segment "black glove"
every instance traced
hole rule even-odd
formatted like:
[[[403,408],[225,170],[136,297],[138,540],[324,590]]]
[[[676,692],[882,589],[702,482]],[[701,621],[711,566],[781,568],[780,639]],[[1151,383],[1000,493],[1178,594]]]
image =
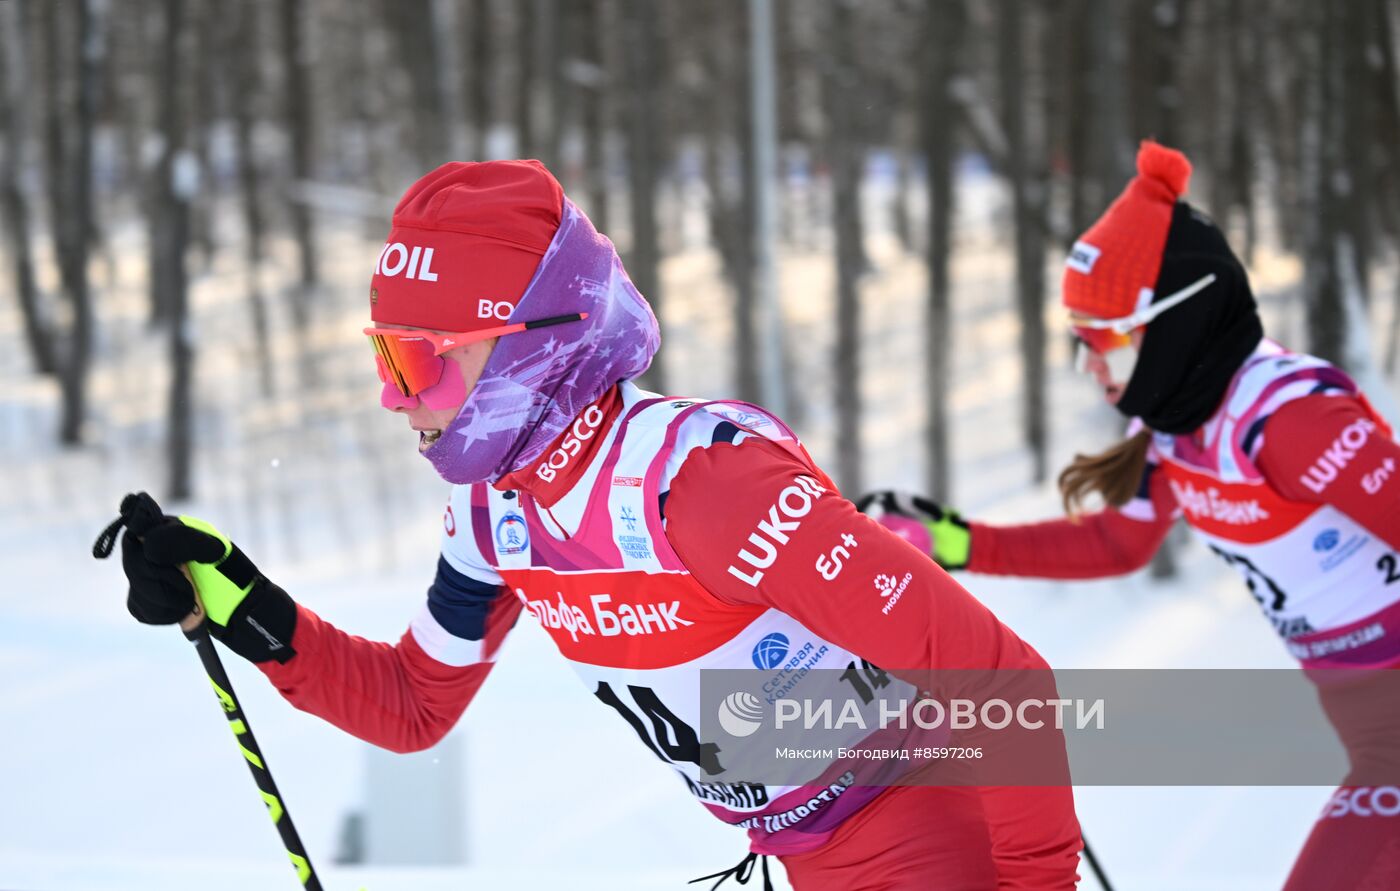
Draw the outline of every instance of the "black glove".
[[[194,588],[184,574],[176,566],[155,564],[148,560],[142,540],[129,529],[122,537],[122,564],[129,583],[127,607],[131,615],[142,623],[156,625],[179,623],[195,610]]]
[[[123,523],[128,527],[122,539],[123,567],[129,581],[128,610],[137,620],[147,624],[175,624],[194,612],[196,585],[206,614],[204,623],[210,633],[235,652],[253,662],[286,661],[296,654],[291,646],[296,620],[296,605],[284,591],[264,577],[246,556],[213,526],[194,518],[164,515],[154,500],[144,492],[126,496],[121,505],[121,517],[108,528],[93,549],[99,558],[111,550],[110,540]]]

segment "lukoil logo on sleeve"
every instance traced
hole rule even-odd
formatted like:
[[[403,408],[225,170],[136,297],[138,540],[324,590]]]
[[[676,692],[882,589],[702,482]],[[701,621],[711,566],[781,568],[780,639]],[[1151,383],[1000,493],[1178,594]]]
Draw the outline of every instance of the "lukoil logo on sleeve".
[[[780,548],[790,540],[790,533],[797,530],[803,517],[810,513],[814,501],[826,493],[827,489],[810,476],[799,475],[793,484],[782,489],[775,502],[769,509],[766,518],[758,521],[756,530],[748,536],[748,542],[758,553],[742,548],[738,552],[738,559],[753,568],[748,573],[732,564],[727,569],[729,573],[752,587],[756,587],[764,575],[764,571],[773,565],[779,554]]]

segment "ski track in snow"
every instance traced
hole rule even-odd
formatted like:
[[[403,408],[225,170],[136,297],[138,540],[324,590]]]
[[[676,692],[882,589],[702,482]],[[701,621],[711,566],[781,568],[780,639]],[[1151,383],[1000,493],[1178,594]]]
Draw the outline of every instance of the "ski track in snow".
[[[125,614],[120,565],[90,560],[90,544],[128,489],[161,487],[165,338],[145,328],[140,232],[114,230],[114,288],[99,263],[99,341],[91,388],[93,445],[70,453],[53,447],[55,388],[29,374],[15,307],[0,305],[0,328],[16,347],[0,356],[10,386],[0,404],[0,549],[9,584],[0,593],[0,762],[7,766],[0,820],[0,887],[28,891],[292,888],[294,880],[196,660],[175,630],[140,627]],[[739,862],[745,840],[694,803],[678,781],[581,687],[542,631],[524,619],[509,638],[491,679],[446,743],[461,748],[467,864],[461,867],[334,866],[343,819],[362,804],[367,745],[287,706],[251,666],[225,656],[236,690],[327,888],[681,889],[687,880]],[[396,641],[432,578],[445,487],[416,455],[406,425],[377,408],[377,380],[361,338],[363,281],[379,243],[345,227],[323,236],[331,283],[321,292],[309,344],[316,383],[299,387],[297,345],[285,335],[273,344],[279,390],[272,402],[259,397],[241,277],[228,250],[194,280],[192,296],[199,340],[197,502],[168,507],[211,518],[298,600],[355,634]],[[1287,667],[1290,661],[1235,576],[1190,542],[1179,551],[1180,576],[1165,585],[1145,578],[1068,584],[961,576],[961,580],[1058,667]],[[1323,788],[1081,788],[1075,793],[1084,830],[1115,884],[1141,891],[1276,889],[1330,791]],[[951,387],[957,504],[967,515],[1006,521],[1053,515],[1058,501],[1049,486],[1034,486],[1018,437],[1018,366],[1009,252],[990,235],[1003,198],[996,185],[966,177],[953,275],[957,333]],[[872,224],[873,273],[864,280],[867,485],[920,485],[922,268]],[[730,340],[729,293],[716,281],[717,260],[693,242],[704,226],[685,225],[665,269],[663,356],[677,394],[731,396],[730,370],[710,358]],[[819,462],[832,452],[829,364],[832,261],[818,234],[814,248],[785,250],[781,271],[792,371],[805,396],[800,430]],[[1051,466],[1112,441],[1119,421],[1069,369],[1066,338],[1050,341]],[[1267,297],[1296,282],[1297,264],[1276,258],[1253,270],[1271,332],[1288,341],[1301,327],[1288,302]],[[890,194],[876,181],[865,192],[873,221]],[[285,295],[272,292],[273,324],[285,324]],[[289,246],[277,244],[277,262],[290,268]],[[1061,316],[1047,300],[1047,320],[1055,333]]]

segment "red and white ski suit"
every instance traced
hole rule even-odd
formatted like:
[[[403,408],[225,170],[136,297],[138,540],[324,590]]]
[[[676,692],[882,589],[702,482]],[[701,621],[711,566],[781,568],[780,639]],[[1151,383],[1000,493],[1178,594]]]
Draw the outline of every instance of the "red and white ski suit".
[[[1241,573],[1264,613],[1304,668],[1386,669],[1400,667],[1400,446],[1349,377],[1321,359],[1289,352],[1267,339],[1240,368],[1215,414],[1197,430],[1186,435],[1154,434],[1138,495],[1127,505],[1078,518],[1011,526],[971,523],[970,572],[1066,579],[1114,576],[1146,566],[1177,517],[1183,517],[1199,538]],[[1357,786],[1352,777],[1359,773],[1400,775],[1400,709],[1366,707],[1365,690],[1321,684],[1322,699],[1351,757],[1353,771],[1321,816],[1291,876],[1287,891],[1400,887],[1400,788]]]
[[[803,683],[810,667],[841,668],[860,659],[894,669],[1046,667],[1042,658],[924,555],[854,509],[778,420],[748,405],[661,399],[624,382],[586,409],[538,462],[492,485],[458,486],[452,492],[436,579],[421,610],[395,645],[348,636],[302,606],[292,642],[298,654],[285,664],[267,663],[262,668],[288,701],[372,743],[401,752],[430,746],[452,727],[488,674],[505,636],[523,609],[537,618],[597,698],[627,721],[656,755],[674,766],[693,795],[720,819],[748,828],[752,850],[781,856],[798,889],[1063,889],[1075,887],[1080,837],[1068,786],[878,787],[849,776],[821,788],[705,783],[706,759],[716,757],[715,746],[697,739],[700,668],[771,668],[778,696]],[[897,589],[880,589],[877,577],[900,580]]]

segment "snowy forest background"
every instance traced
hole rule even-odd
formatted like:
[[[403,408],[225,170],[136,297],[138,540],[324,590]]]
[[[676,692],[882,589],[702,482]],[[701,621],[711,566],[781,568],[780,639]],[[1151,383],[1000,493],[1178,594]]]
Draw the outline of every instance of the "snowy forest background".
[[[1249,267],[1271,336],[1336,361],[1362,378],[1382,412],[1393,411],[1400,332],[1396,245],[1400,227],[1400,91],[1395,2],[1271,0],[775,0],[777,272],[782,344],[780,393],[763,381],[762,277],[758,268],[748,3],[631,0],[0,0],[0,283],[0,372],[0,556],[10,583],[0,594],[0,760],[17,766],[0,819],[0,885],[19,888],[164,887],[283,887],[286,865],[188,652],[125,615],[118,570],[85,557],[124,492],[145,487],[170,507],[214,520],[295,597],[355,633],[396,640],[431,578],[445,488],[417,456],[407,426],[379,409],[363,300],[394,202],[411,181],[444,160],[540,157],[610,238],[663,324],[663,351],[645,383],[663,392],[777,403],[846,492],[893,484],[929,491],[975,516],[1010,522],[1054,513],[1053,475],[1074,452],[1104,447],[1121,422],[1072,372],[1056,294],[1063,251],[1131,177],[1137,140],[1150,136],[1186,151],[1196,167],[1189,198],[1220,221]],[[698,809],[659,764],[588,700],[537,630],[520,625],[481,698],[424,769],[455,795],[379,800],[374,777],[388,770],[366,746],[288,708],[247,665],[229,667],[313,857],[343,887],[531,887],[672,888],[742,857],[743,840]],[[961,579],[1059,667],[1282,667],[1288,659],[1226,569],[1177,539],[1144,578],[1076,585]],[[1084,828],[1114,877],[1135,888],[1277,888],[1328,789],[1079,789]],[[378,820],[448,826],[446,866],[406,871],[372,866]]]

